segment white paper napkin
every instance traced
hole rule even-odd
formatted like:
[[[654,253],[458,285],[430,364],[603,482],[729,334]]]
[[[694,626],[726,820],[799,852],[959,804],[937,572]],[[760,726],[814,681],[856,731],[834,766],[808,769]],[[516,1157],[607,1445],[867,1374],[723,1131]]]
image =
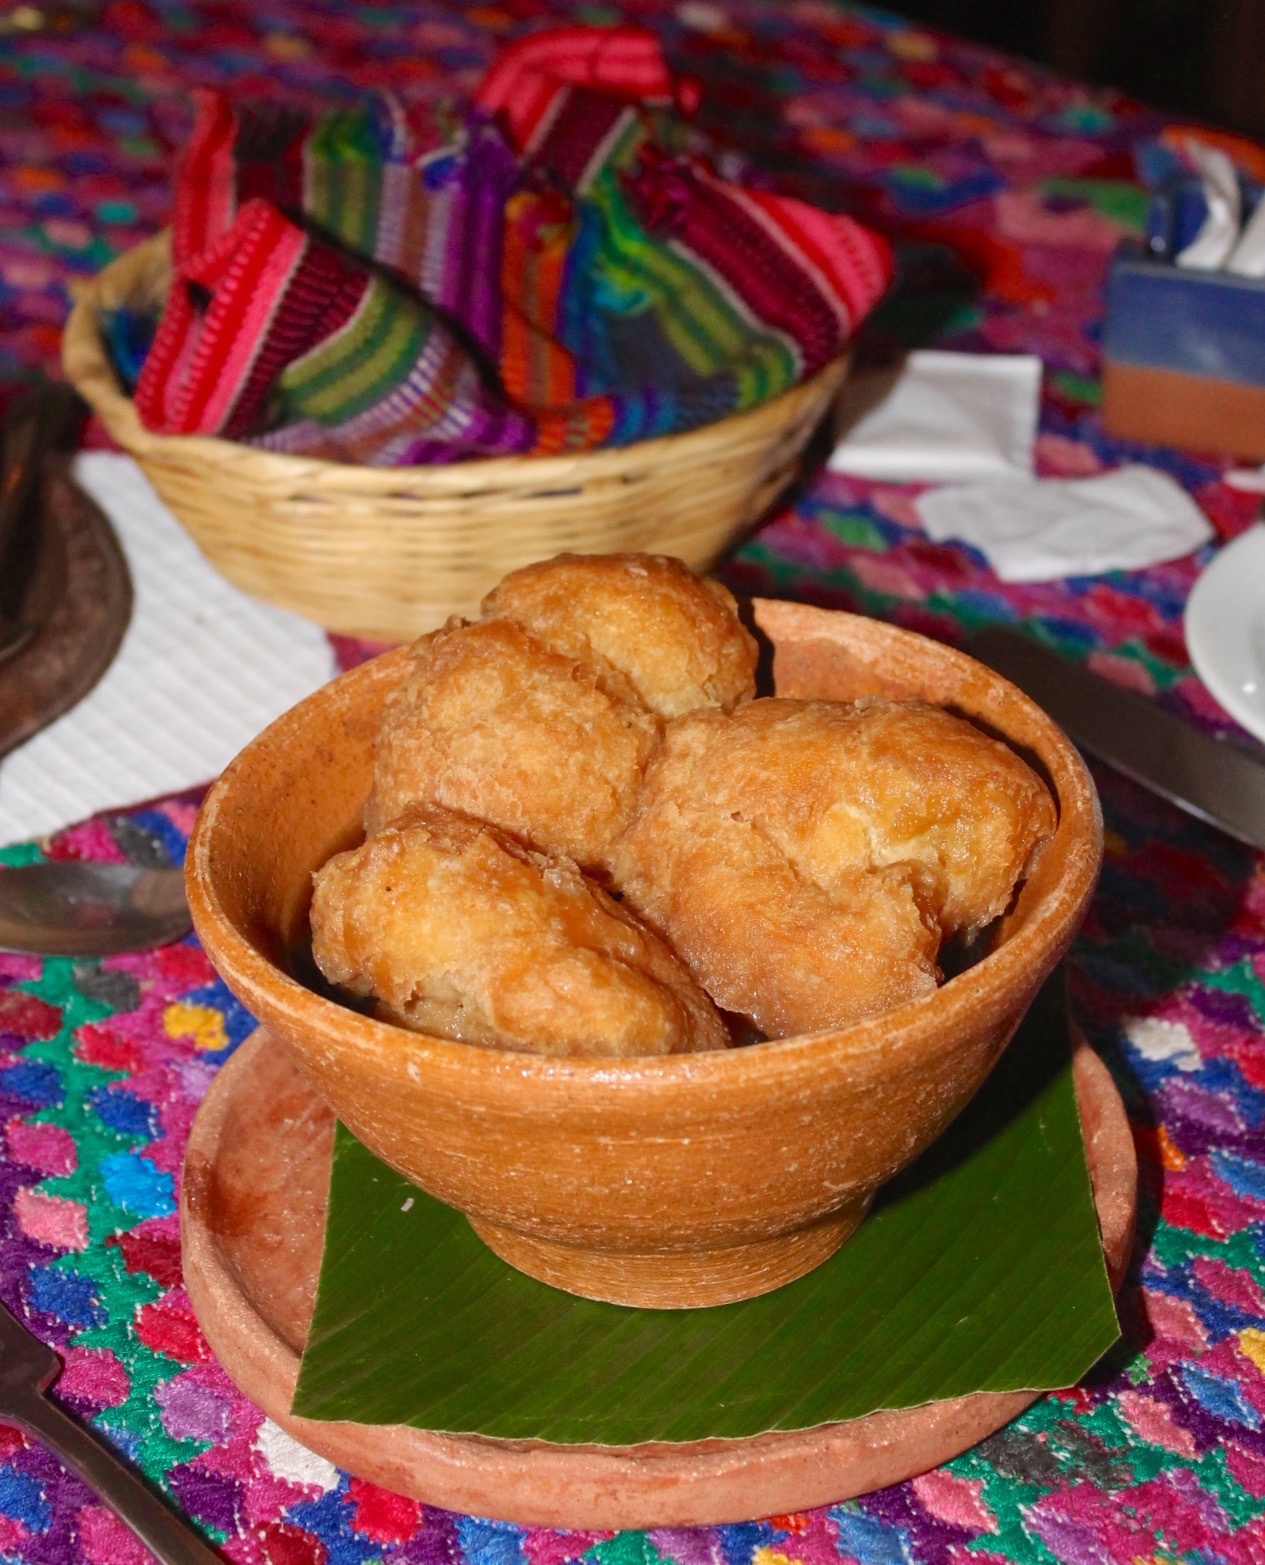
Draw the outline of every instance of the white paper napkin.
[[[123,806],[209,781],[267,724],[335,674],[333,654],[324,631],[299,617],[253,600],[228,583],[206,561],[130,458],[108,453],[84,453],[76,459],[76,478],[106,512],[119,535],[132,575],[135,598],[132,619],[117,657],[95,689],[76,707],[0,763],[0,843],[47,834],[103,809]]]
[[[935,541],[960,540],[980,549],[1003,582],[1032,582],[1142,568],[1186,555],[1213,537],[1213,530],[1201,509],[1175,481],[1156,469],[1132,464],[1102,477],[1066,480],[1023,480],[947,486],[919,496],[914,505],[927,532]]]
[[[841,408],[844,421],[854,418],[827,463],[831,470],[878,480],[929,481],[1004,478],[1032,474],[1043,362],[1032,355],[983,355],[925,350],[910,353],[899,372],[884,378],[860,376],[846,386]]]

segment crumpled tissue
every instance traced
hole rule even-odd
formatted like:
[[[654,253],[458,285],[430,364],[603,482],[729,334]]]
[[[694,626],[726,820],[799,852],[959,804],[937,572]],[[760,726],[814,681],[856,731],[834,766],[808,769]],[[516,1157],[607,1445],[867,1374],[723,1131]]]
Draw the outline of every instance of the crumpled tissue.
[[[920,520],[932,540],[958,540],[979,549],[1002,582],[1022,583],[1101,574],[1113,570],[1136,570],[1187,555],[1214,537],[1214,531],[1201,509],[1175,481],[1158,470],[1140,465],[1129,465],[1100,477],[1065,480],[1020,480],[947,486],[921,494],[914,503]]]

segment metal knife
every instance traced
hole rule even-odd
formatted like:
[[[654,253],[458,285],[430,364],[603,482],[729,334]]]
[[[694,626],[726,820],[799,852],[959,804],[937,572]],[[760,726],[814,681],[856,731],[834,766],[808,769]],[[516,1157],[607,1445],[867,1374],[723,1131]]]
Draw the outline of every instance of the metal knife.
[[[1017,685],[1052,717],[1081,748],[1198,818],[1257,849],[1265,849],[1265,763],[1233,740],[1212,737],[1149,701],[1064,658],[1017,631],[998,627],[983,630],[968,640],[963,649]]]

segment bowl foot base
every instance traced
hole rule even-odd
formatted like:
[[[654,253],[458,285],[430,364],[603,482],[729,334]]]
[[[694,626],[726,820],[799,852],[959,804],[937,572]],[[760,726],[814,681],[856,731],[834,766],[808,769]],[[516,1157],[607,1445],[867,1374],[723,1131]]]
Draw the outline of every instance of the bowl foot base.
[[[502,1259],[527,1275],[579,1296],[642,1308],[691,1308],[721,1305],[767,1293],[808,1273],[833,1255],[861,1222],[873,1197],[867,1193],[807,1228],[752,1243],[696,1252],[634,1252],[588,1249],[542,1240],[495,1224],[469,1219],[476,1233]]]

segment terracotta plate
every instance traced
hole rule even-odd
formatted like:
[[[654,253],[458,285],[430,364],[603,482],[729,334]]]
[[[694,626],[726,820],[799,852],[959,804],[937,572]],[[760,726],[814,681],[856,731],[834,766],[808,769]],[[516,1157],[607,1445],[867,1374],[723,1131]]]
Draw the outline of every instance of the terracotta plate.
[[[37,550],[24,600],[22,617],[39,626],[20,651],[0,663],[0,755],[6,754],[71,708],[93,688],[113,660],[128,625],[132,606],[132,587],[126,561],[110,523],[96,503],[73,482],[64,462],[51,461],[44,483]]]
[[[318,1283],[334,1116],[303,1080],[283,1049],[260,1028],[219,1073],[197,1115],[187,1149],[181,1211],[185,1282],[206,1337],[229,1375],[272,1419],[307,1447],[359,1476],[441,1507],[533,1525],[603,1529],[733,1522],[830,1503],[905,1479],[946,1461],[1011,1420],[1035,1399],[1036,1392],[988,1393],[796,1432],[778,1432],[747,1439],[612,1448],[446,1435],[412,1428],[307,1420],[289,1412]],[[1106,1258],[1113,1286],[1119,1286],[1131,1245],[1136,1201],[1136,1160],[1124,1110],[1109,1073],[1083,1043],[1074,1054],[1075,1082]]]

